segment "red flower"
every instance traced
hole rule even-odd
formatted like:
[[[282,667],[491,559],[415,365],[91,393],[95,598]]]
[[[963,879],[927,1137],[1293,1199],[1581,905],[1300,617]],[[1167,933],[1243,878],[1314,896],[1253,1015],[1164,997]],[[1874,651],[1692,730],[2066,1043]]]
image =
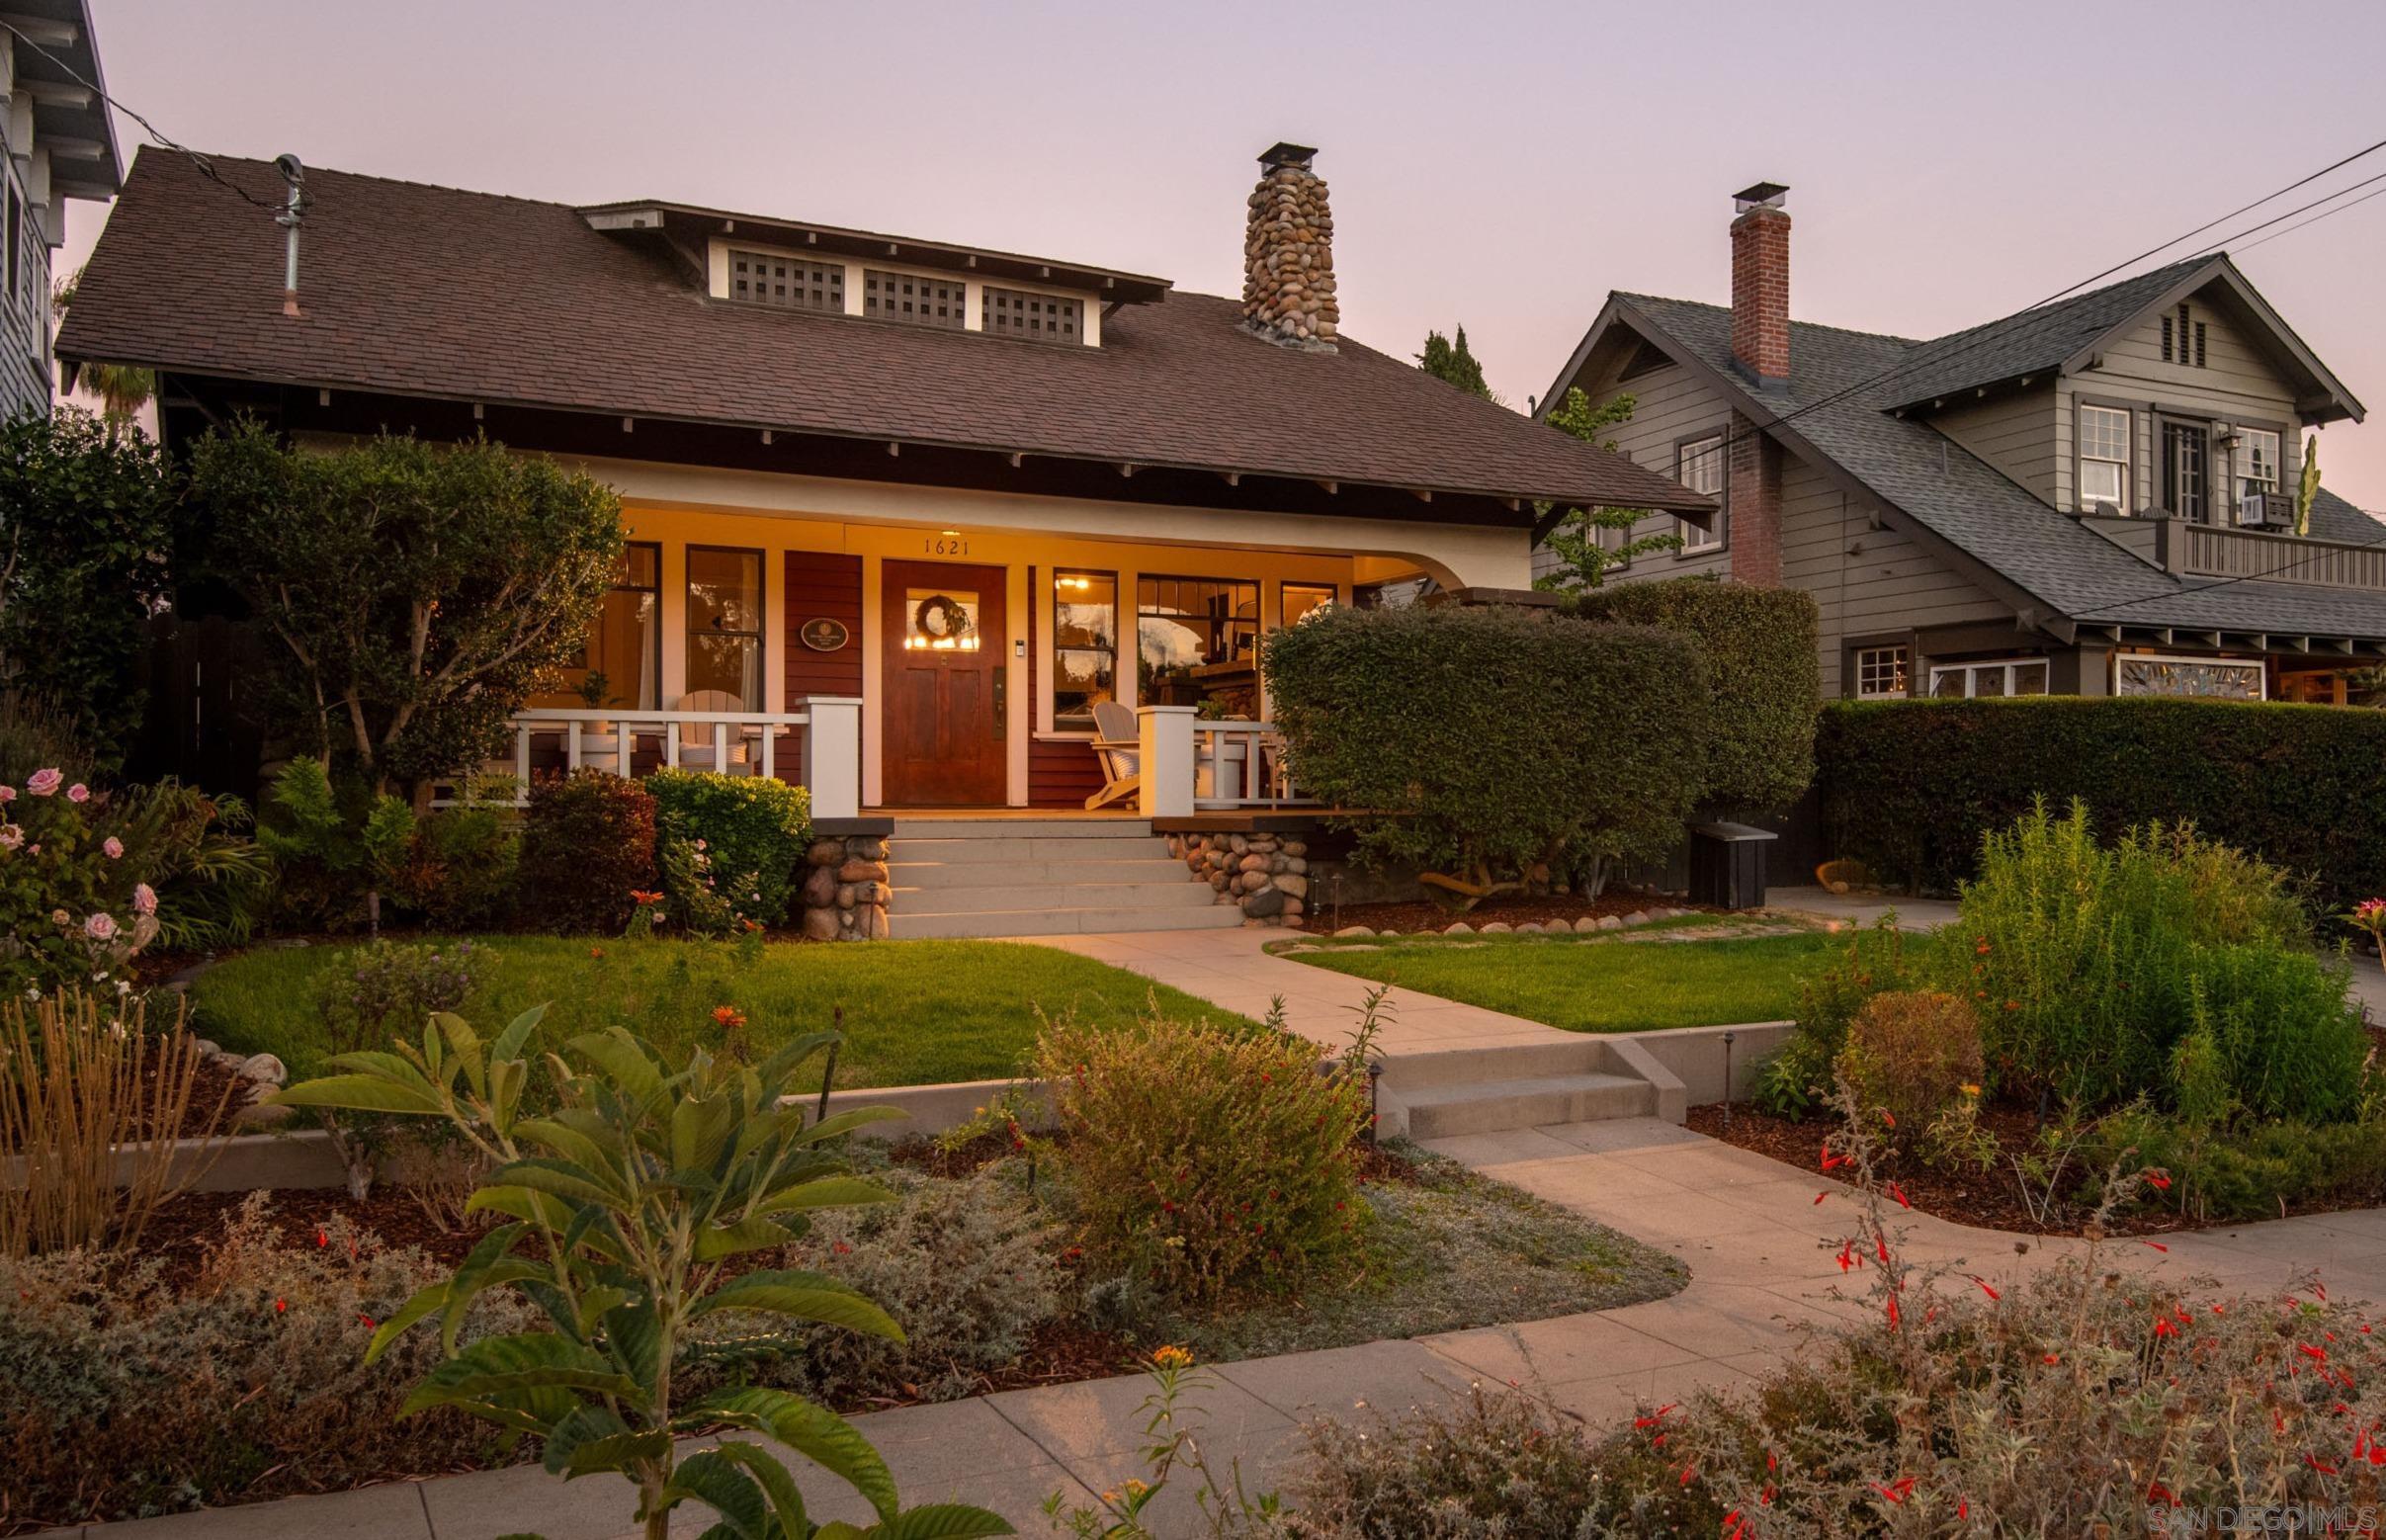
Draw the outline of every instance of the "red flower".
[[[2060,1362],[2059,1355],[2053,1352],[2048,1352],[2043,1357],[2043,1363],[2050,1366],[2056,1365]]]
[[[2169,1253],[2170,1247],[2164,1243],[2152,1241],[2143,1241],[2142,1243],[2161,1252]]]
[[[1993,1301],[2001,1300],[2001,1293],[1983,1279],[1974,1275],[1971,1280]]]
[[[592,946],[589,950],[589,954],[592,960],[601,960],[605,955],[603,947]]]
[[[2172,1179],[2165,1173],[2157,1171],[2147,1173],[2145,1179],[2150,1185],[2160,1189],[2168,1189],[2172,1184]]]
[[[736,1029],[746,1027],[747,1017],[733,1005],[724,1004],[714,1008],[711,1014],[716,1023],[726,1029]]]
[[[2325,1362],[2329,1356],[2324,1348],[2311,1344],[2298,1343],[2298,1351],[2317,1362]]]
[[[1829,1195],[1828,1190],[1818,1192],[1814,1201],[1815,1205],[1819,1206],[1824,1202]]]
[[[288,1307],[285,1299],[277,1298],[274,1303],[274,1307],[277,1314],[286,1313]]]
[[[2154,1331],[2157,1336],[2177,1336],[2178,1328],[2168,1316],[2157,1316],[2154,1321]]]
[[[1887,1184],[1888,1193],[1904,1208],[1910,1210],[1912,1206],[1907,1196],[1897,1182],[1892,1181]]]

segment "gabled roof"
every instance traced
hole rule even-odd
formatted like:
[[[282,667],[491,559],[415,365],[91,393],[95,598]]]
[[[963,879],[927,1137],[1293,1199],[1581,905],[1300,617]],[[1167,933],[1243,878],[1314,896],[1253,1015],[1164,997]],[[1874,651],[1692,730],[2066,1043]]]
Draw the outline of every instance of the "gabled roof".
[[[1536,498],[1711,513],[1713,502],[1657,473],[1466,392],[1345,338],[1335,353],[1279,348],[1243,329],[1237,300],[1183,293],[1107,315],[1099,347],[1072,346],[710,300],[677,253],[596,231],[574,207],[310,168],[297,318],[283,314],[282,230],[173,153],[141,153],[92,258],[56,345],[64,360],[140,364],[187,376],[757,429],[1087,462],[1402,490],[1402,505],[1427,515],[1408,491],[1502,499],[1497,518],[1529,523]],[[214,170],[261,199],[278,202],[284,185],[268,163],[221,157]]]
[[[2110,340],[2187,297],[2219,288],[2239,314],[2253,321],[2248,334],[2297,385],[2298,407],[2314,423],[2362,418],[2366,410],[2244,277],[2225,253],[2180,261],[2105,287],[1914,346],[1895,378],[1881,384],[1897,406],[1919,407],[1958,393],[2043,372],[2075,373],[2087,366]]]
[[[2034,495],[1918,417],[1893,415],[1903,393],[1904,365],[1938,345],[1793,321],[1788,388],[1757,390],[1732,360],[1728,306],[1615,293],[1555,388],[1562,389],[1606,337],[1622,326],[1701,376],[1740,411],[1832,477],[1919,535],[1958,571],[2038,623],[2117,625],[2386,638],[2386,595],[2274,581],[2235,581],[2175,576],[2151,565]],[[2313,535],[2355,544],[2386,543],[2386,527],[2325,489],[2313,509]]]

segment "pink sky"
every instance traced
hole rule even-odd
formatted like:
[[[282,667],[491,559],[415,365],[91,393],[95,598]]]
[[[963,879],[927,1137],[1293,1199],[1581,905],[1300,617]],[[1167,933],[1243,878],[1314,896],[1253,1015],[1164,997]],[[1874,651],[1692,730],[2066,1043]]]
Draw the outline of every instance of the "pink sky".
[[[1795,317],[1924,337],[2004,314],[2384,136],[2374,80],[2386,47],[2386,6],[2320,2],[2285,14],[2238,5],[1412,5],[838,4],[516,0],[92,0],[111,93],[190,146],[567,202],[654,197],[1051,255],[1165,276],[1192,291],[1237,293],[1241,212],[1259,150],[1280,137],[1317,145],[1333,195],[1345,332],[1381,350],[1411,355],[1428,327],[1464,323],[1495,388],[1517,406],[1544,388],[1611,288],[1724,300],[1730,192],[1762,178],[1791,184]],[[2377,281],[2386,197],[2243,254],[2243,268],[2358,397],[2386,410],[2386,293]],[[2386,428],[2345,425],[2321,436],[2327,484],[2364,507],[2386,510]],[[2386,169],[2386,150],[2246,220]],[[89,253],[100,211],[72,206],[67,263]]]

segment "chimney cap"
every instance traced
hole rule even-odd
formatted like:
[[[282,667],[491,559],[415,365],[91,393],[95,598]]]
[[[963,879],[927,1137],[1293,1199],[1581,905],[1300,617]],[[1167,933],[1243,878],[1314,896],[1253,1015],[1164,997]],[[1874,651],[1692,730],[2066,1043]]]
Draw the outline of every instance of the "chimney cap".
[[[1279,141],[1257,157],[1263,167],[1272,168],[1285,165],[1307,166],[1320,151],[1315,147],[1301,145],[1288,141]]]
[[[1754,208],[1782,208],[1787,189],[1786,185],[1768,181],[1761,181],[1734,195],[1736,213],[1744,213]]]

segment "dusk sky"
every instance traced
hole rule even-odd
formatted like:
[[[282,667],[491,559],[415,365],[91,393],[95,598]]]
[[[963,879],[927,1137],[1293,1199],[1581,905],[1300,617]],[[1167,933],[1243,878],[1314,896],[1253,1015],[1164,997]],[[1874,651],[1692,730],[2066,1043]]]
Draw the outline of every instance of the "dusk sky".
[[[1279,138],[1314,144],[1333,195],[1344,332],[1380,350],[1412,355],[1427,329],[1463,323],[1496,389],[1518,408],[1543,389],[1612,288],[1726,300],[1729,194],[1760,178],[1789,183],[1795,318],[1926,337],[2012,311],[2385,137],[2386,5],[2319,3],[2284,12],[2237,4],[1759,5],[844,4],[296,0],[92,0],[110,93],[191,147],[574,203],[651,197],[1047,255],[1168,277],[1187,290],[1238,293],[1242,209],[1260,150]],[[2249,276],[2359,397],[2386,410],[2386,196],[2258,246],[2229,242]],[[2386,511],[2386,423],[2327,429],[2319,451],[2327,484],[2364,507]],[[2153,260],[2166,260],[2386,170],[2384,150]],[[66,268],[89,254],[100,211],[73,205]],[[147,135],[120,117],[127,153]]]

